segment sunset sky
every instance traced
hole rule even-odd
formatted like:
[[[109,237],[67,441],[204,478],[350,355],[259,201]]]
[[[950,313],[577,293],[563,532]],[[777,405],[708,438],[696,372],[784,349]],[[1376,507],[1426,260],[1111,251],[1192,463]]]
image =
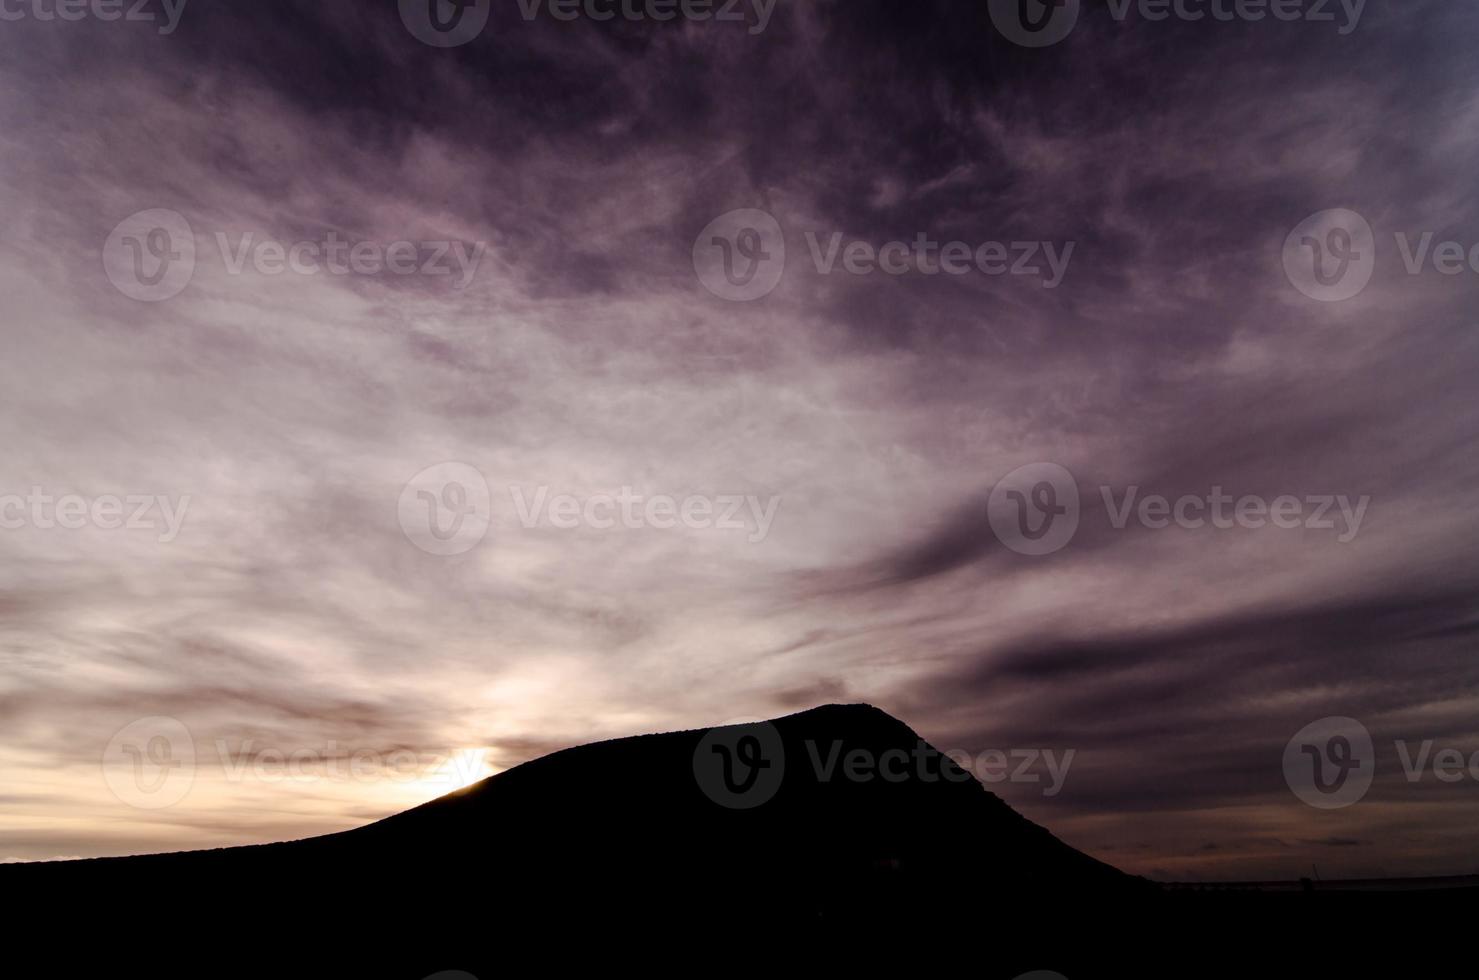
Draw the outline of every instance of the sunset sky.
[[[1149,21],[1088,0],[1070,37],[1037,50],[1008,41],[984,4],[944,0],[778,0],[762,27],[749,0],[743,22],[562,19],[498,0],[479,36],[453,48],[422,43],[393,1],[187,3],[177,22],[0,20],[0,435],[5,526],[0,531],[0,861],[135,853],[287,839],[355,827],[562,746],[853,701],[876,703],[943,749],[1074,752],[1060,791],[1011,780],[989,788],[1069,843],[1128,871],[1173,880],[1479,873],[1479,770],[1454,781],[1404,772],[1402,751],[1479,751],[1479,518],[1472,501],[1479,470],[1479,270],[1462,260],[1479,241],[1479,7],[1444,0],[1368,0],[1357,22]],[[1375,785],[1354,805],[1325,811],[1299,801],[1280,761],[1296,731],[1330,716],[1358,719],[1375,739]],[[1069,472],[1082,504],[1077,534],[1050,555],[1004,547],[990,493],[1009,473],[1044,462]],[[1286,269],[1293,231],[1330,208],[1362,215],[1376,253],[1369,285],[1336,303]],[[1159,527],[1115,515],[1132,486],[1143,496],[1329,500],[1332,525]],[[128,725],[182,725],[196,754],[190,791],[169,806],[140,806],[105,777]],[[890,243],[1040,243],[1037,274],[930,271],[897,247],[905,272],[820,267],[835,236],[876,253]],[[428,472],[473,472],[487,482],[486,533],[450,555],[406,525]],[[167,299],[126,295],[123,242],[153,248],[138,213],[173,212],[188,221],[194,273]],[[737,209],[775,219],[758,246],[786,263],[764,295],[730,298],[705,250]],[[408,271],[360,271],[237,261],[258,243],[413,245]],[[710,518],[622,520],[621,495],[712,503]],[[88,501],[74,528],[34,512],[35,495]],[[122,501],[121,527],[97,518],[100,497]],[[578,517],[526,512],[573,497]],[[271,753],[309,760],[283,779]]]

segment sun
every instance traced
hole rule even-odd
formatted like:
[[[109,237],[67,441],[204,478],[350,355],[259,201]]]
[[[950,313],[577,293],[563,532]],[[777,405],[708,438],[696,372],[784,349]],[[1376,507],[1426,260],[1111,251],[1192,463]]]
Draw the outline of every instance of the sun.
[[[454,792],[472,785],[493,774],[496,770],[488,763],[486,749],[466,748],[454,751],[445,761],[432,772],[428,780],[444,792]]]

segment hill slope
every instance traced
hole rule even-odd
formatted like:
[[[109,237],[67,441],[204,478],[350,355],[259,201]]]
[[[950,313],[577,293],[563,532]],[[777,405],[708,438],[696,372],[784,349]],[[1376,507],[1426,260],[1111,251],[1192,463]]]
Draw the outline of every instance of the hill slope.
[[[794,932],[859,922],[921,923],[961,913],[1026,914],[1050,901],[1143,896],[1152,887],[1071,849],[1019,815],[894,718],[872,707],[831,705],[752,726],[651,735],[580,746],[521,765],[454,794],[353,831],[304,841],[212,851],[0,868],[0,886],[31,897],[30,909],[117,924],[118,908],[164,908],[183,934],[205,934],[241,923],[281,922],[314,931],[359,936],[373,945],[355,954],[421,968],[426,936],[439,936],[449,955],[476,956],[492,930],[504,943],[599,927],[628,935],[655,926],[695,937],[725,922],[763,921],[769,931]]]

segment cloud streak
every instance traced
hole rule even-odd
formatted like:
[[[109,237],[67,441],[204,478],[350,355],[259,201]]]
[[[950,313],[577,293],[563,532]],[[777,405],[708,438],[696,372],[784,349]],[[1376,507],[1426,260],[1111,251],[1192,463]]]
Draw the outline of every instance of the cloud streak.
[[[856,698],[880,703],[943,747],[1077,749],[1061,792],[1049,799],[1018,783],[991,787],[1073,843],[1131,871],[1181,877],[1297,877],[1316,855],[1326,876],[1473,870],[1472,787],[1380,778],[1368,801],[1332,816],[1303,806],[1284,788],[1279,754],[1294,731],[1323,715],[1359,716],[1389,744],[1399,736],[1468,744],[1475,518],[1474,275],[1408,274],[1390,243],[1397,231],[1479,242],[1472,183],[1479,90],[1470,53],[1479,18],[1461,5],[1376,3],[1348,37],[1312,24],[1119,24],[1091,4],[1073,38],[1040,52],[1006,42],[981,4],[779,3],[760,34],[739,25],[528,20],[501,3],[477,41],[445,51],[417,42],[389,5],[190,5],[168,37],[127,23],[6,23],[0,34],[0,228],[7,493],[190,495],[178,536],[27,526],[0,532],[0,771],[15,802],[0,821],[0,852],[18,859],[264,840],[344,828],[436,794],[436,786],[224,786],[211,781],[162,814],[135,810],[107,793],[96,767],[111,734],[141,716],[177,716],[199,739],[437,754],[478,746],[502,767],[574,743]],[[1309,529],[1115,528],[1099,488],[1152,494],[1349,495],[1372,503],[1352,541]],[[808,233],[819,241],[1074,242],[1056,289],[1028,276],[824,273],[809,260]],[[513,489],[585,498],[616,493],[779,500],[763,541],[709,527],[524,526]],[[459,243],[482,251],[469,276],[277,274],[220,253],[250,234],[256,242]],[[1323,305],[1294,290],[1279,264],[1283,240],[1308,214],[1356,208],[1379,230],[1377,271],[1359,298]],[[1060,553],[1031,559],[1001,545],[986,508],[996,481],[1039,460],[1068,468],[1085,503],[1078,535]],[[398,525],[397,502],[413,475],[449,460],[475,467],[490,487],[488,535],[471,551],[443,559],[416,549]],[[788,260],[776,290],[753,303],[719,300],[694,275],[694,237],[736,208],[766,209],[782,227]],[[108,281],[103,246],[120,220],[151,207],[184,215],[198,248],[193,276],[173,299],[136,303]]]

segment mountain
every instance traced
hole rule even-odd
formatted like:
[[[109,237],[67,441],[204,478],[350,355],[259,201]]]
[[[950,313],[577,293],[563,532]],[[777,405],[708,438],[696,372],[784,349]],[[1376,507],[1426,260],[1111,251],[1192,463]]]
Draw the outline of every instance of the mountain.
[[[59,975],[72,976],[132,964],[152,976],[387,977],[487,980],[517,967],[654,966],[701,975],[723,968],[929,973],[1011,978],[1046,969],[1071,980],[1096,976],[1216,976],[1274,969],[1282,975],[1364,974],[1388,955],[1408,956],[1410,945],[1372,948],[1378,937],[1460,934],[1476,906],[1476,889],[1413,895],[1167,892],[1077,852],[1019,815],[901,722],[868,705],[831,705],[767,722],[615,740],[558,751],[421,806],[349,832],[287,843],[138,857],[0,866],[9,951],[27,951]]]
[[[275,923],[281,928],[357,936],[376,952],[369,959],[419,970],[428,935],[465,957],[476,957],[489,929],[503,944],[594,928],[627,936],[656,925],[693,936],[727,922],[760,921],[771,935],[851,927],[860,921],[929,922],[969,907],[1002,908],[1051,900],[1128,899],[1155,889],[1073,849],[1019,815],[900,721],[869,705],[829,705],[768,722],[620,739],[568,749],[508,770],[458,792],[353,831],[295,842],[198,852],[0,867],[0,883],[44,919],[81,916],[97,924],[121,925],[120,909],[158,916],[179,936],[199,937]]]
[[[1479,910],[1479,890],[1467,888],[1413,894],[1168,891],[1097,862],[1017,814],[903,723],[868,705],[830,705],[771,721],[595,743],[557,752],[363,828],[309,840],[173,854],[0,866],[8,960],[21,953],[59,976],[112,976],[121,966],[154,977],[241,976],[480,980],[527,968],[659,968],[694,976],[732,970],[996,977],[1080,980],[1099,976],[1406,976],[1380,964],[1413,961],[1417,937],[1458,936]]]
[[[902,723],[874,707],[831,705],[766,723],[623,739],[569,749],[510,770],[476,786],[344,836],[359,847],[414,856],[428,839],[455,840],[485,866],[536,877],[553,869],[572,876],[599,872],[590,888],[646,882],[773,891],[781,881],[790,885],[779,898],[785,914],[827,915],[877,888],[968,875],[1013,890],[1130,889],[1138,882],[1068,847],[1020,816]],[[758,775],[745,761],[746,752],[757,753]]]

